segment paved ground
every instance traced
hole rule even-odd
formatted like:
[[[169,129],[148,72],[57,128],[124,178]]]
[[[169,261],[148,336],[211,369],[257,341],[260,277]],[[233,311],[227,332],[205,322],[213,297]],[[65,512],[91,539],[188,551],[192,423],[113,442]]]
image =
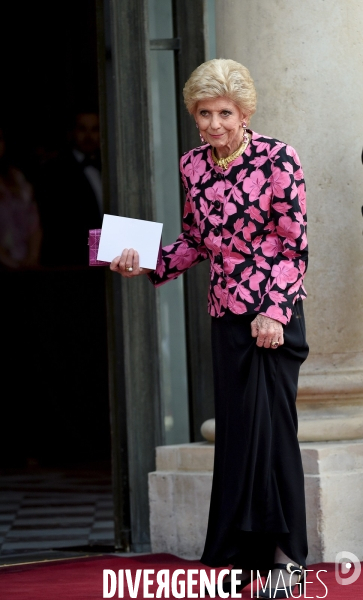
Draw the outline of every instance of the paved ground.
[[[102,471],[62,471],[44,471],[36,473],[8,474],[0,476],[0,553],[2,557],[14,554],[63,549],[87,545],[110,546],[114,545],[113,510],[110,477]]]

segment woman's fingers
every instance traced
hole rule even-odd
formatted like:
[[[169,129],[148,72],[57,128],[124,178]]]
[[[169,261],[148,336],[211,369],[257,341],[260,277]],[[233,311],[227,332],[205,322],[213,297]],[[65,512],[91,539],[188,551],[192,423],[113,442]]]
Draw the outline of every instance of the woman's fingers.
[[[139,265],[139,255],[137,251],[133,249],[124,249],[121,255],[117,257],[111,262],[110,269],[113,271],[120,273],[123,277],[130,278],[147,272],[150,270],[143,270]]]
[[[113,271],[118,272],[122,274],[125,270],[126,256],[127,258],[128,253],[128,249],[124,249],[121,255],[114,258],[110,265],[110,269]]]
[[[124,249],[121,255],[120,261],[119,264],[119,273],[120,271],[123,276],[126,272],[127,261],[129,250],[130,249]]]
[[[263,347],[268,348],[270,348],[271,347],[272,337],[274,333],[275,332],[268,331],[264,334],[262,330],[261,333],[261,338],[263,338]]]
[[[142,272],[142,268],[140,268],[139,263],[139,255],[137,251],[134,251],[133,262],[133,267],[135,274],[140,274],[138,273]]]
[[[118,256],[114,258],[110,265],[110,270],[113,271],[117,272],[119,267],[119,262],[121,257],[119,256]]]
[[[251,324],[251,336],[257,338],[256,345],[260,347],[276,349],[284,343],[283,327],[281,323],[263,315],[258,315]]]
[[[270,334],[269,339],[270,343],[269,347],[273,348],[271,349],[276,349],[280,346],[284,344],[284,339],[283,328],[281,324],[280,323],[278,328],[274,328]]]
[[[251,324],[251,333],[252,337],[256,338],[258,335],[258,329],[256,321],[256,319],[254,319]]]
[[[124,268],[125,271],[130,274],[133,272],[133,261],[134,251],[133,249],[129,249],[126,254]]]
[[[260,328],[258,332],[257,340],[256,342],[257,346],[262,347],[268,348],[271,346],[271,342],[273,334],[274,333],[266,328]]]

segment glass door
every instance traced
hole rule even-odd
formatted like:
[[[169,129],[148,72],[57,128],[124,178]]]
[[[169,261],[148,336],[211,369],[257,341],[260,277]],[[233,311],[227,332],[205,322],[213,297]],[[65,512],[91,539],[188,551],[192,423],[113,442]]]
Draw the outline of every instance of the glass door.
[[[163,223],[163,245],[173,243],[181,231],[179,166],[174,61],[172,4],[171,0],[149,0],[149,30],[150,40],[154,40],[150,50],[150,61],[154,162],[155,192],[158,221]],[[164,412],[165,440],[167,444],[185,443],[189,441],[188,387],[183,279],[181,277],[158,288],[160,313],[161,343],[161,389]]]

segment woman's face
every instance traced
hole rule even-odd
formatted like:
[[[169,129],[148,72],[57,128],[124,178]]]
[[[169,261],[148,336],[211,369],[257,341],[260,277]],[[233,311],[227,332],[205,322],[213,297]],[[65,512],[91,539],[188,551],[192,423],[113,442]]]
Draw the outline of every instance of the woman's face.
[[[243,134],[242,121],[243,123],[243,116],[240,110],[234,102],[224,96],[219,98],[202,100],[198,102],[195,115],[195,119],[201,134],[205,140],[219,151],[226,149],[231,153],[237,149],[242,142]]]

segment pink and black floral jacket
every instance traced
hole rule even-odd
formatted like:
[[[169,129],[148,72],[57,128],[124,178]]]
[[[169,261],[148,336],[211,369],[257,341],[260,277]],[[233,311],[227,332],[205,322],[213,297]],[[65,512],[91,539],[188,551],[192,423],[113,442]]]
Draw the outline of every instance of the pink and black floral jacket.
[[[277,140],[250,131],[252,140],[244,154],[232,162],[225,172],[213,163],[210,145],[203,145],[184,154],[180,162],[180,170],[186,194],[182,233],[173,244],[162,248],[156,270],[148,275],[155,287],[177,277],[202,260],[210,258],[210,284],[208,300],[209,313],[217,318],[223,316],[227,308],[235,314],[261,313],[286,324],[291,319],[293,303],[306,296],[303,280],[307,265],[306,208],[305,183],[298,155],[293,148]]]

